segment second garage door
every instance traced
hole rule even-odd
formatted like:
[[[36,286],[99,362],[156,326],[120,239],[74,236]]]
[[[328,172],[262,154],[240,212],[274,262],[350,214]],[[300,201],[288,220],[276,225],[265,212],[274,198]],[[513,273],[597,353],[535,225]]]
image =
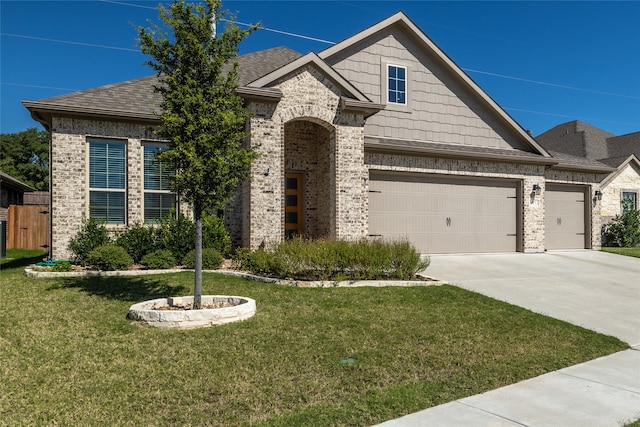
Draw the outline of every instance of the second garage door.
[[[586,223],[585,187],[566,185],[559,185],[547,184],[545,198],[545,249],[584,249],[587,245]]]
[[[408,238],[421,253],[472,253],[513,252],[518,250],[519,237],[517,183],[512,181],[477,180],[434,177],[430,176],[371,172],[369,188],[369,235],[389,239]]]

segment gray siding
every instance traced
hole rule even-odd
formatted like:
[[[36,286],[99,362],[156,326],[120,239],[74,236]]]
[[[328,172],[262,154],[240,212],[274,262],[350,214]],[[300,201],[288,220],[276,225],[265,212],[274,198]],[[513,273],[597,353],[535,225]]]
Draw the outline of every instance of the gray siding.
[[[365,128],[365,135],[381,137],[507,149],[512,148],[529,151],[521,143],[466,91],[438,63],[415,44],[404,32],[397,28],[390,28],[329,59],[331,65],[374,102],[385,103],[384,84],[387,63],[408,67],[408,106],[404,109],[392,105],[368,119]]]

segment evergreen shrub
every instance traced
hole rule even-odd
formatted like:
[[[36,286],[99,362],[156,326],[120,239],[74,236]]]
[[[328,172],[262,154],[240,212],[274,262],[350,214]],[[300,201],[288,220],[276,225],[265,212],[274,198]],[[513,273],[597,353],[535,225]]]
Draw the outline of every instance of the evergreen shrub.
[[[133,260],[124,248],[113,244],[96,247],[89,253],[86,259],[86,264],[100,270],[105,271],[126,270],[133,264]]]

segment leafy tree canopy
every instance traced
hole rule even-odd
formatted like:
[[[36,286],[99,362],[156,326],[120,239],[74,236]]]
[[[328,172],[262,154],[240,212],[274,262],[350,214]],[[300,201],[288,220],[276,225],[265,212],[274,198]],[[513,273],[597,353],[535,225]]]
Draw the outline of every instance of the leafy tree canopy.
[[[242,180],[248,177],[248,166],[255,157],[255,152],[241,147],[245,137],[244,127],[249,114],[244,107],[242,98],[236,95],[234,91],[238,85],[237,63],[232,60],[238,55],[238,45],[253,29],[243,31],[231,23],[226,25],[223,33],[216,34],[215,28],[220,28],[217,23],[226,16],[219,0],[208,0],[203,4],[188,4],[183,0],[175,0],[168,9],[161,6],[159,10],[164,27],[154,26],[150,29],[140,28],[139,33],[142,52],[154,58],[147,63],[157,72],[162,84],[155,88],[163,96],[161,122],[156,134],[170,142],[170,148],[159,155],[160,160],[169,163],[176,172],[173,182],[175,191],[196,209],[222,208]],[[171,29],[172,34],[166,34],[165,28]]]
[[[0,134],[0,170],[5,173],[10,175],[20,181],[38,190],[48,191],[49,187],[49,139],[48,132],[35,128],[31,128],[17,133],[5,134]]]

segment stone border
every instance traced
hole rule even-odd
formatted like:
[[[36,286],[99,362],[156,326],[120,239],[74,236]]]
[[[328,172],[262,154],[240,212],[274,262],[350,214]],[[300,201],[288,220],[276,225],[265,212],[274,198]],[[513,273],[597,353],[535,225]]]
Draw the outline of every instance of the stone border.
[[[391,286],[398,287],[421,286],[428,286],[441,285],[447,283],[434,279],[425,277],[425,280],[356,280],[334,281],[307,281],[288,279],[278,279],[259,276],[248,273],[226,270],[203,270],[203,272],[224,274],[261,282],[295,287],[312,288],[349,287],[382,287]],[[194,271],[187,269],[141,270],[107,271],[65,272],[34,271],[31,266],[24,269],[27,277],[45,278],[68,277],[101,277],[124,276],[139,276]]]
[[[193,303],[193,296],[161,298],[142,302],[131,306],[127,315],[128,320],[140,322],[150,326],[162,329],[191,329],[207,327],[245,320],[255,315],[256,311],[256,301],[250,298],[237,296],[213,295],[202,295],[202,305],[218,302],[227,302],[235,305],[229,307],[217,308],[205,308],[197,310],[162,310],[158,308],[180,305],[189,305]]]

